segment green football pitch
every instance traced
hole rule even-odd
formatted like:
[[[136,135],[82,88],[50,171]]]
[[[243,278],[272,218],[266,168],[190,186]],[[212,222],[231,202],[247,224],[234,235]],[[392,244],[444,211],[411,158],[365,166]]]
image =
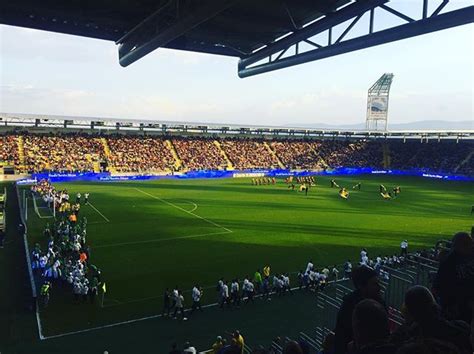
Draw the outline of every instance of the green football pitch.
[[[191,287],[197,283],[204,287],[203,303],[213,303],[216,299],[215,284],[220,277],[240,279],[265,265],[271,265],[272,272],[295,272],[303,268],[311,258],[318,267],[342,263],[348,259],[357,261],[361,247],[367,248],[370,256],[398,254],[400,242],[408,238],[411,250],[433,246],[436,240],[450,238],[455,231],[470,231],[472,224],[471,207],[473,196],[473,184],[469,182],[450,182],[430,179],[381,176],[357,176],[353,177],[336,177],[337,183],[350,191],[349,200],[340,199],[337,188],[330,188],[330,177],[317,177],[317,186],[311,189],[308,195],[292,190],[280,179],[276,185],[252,186],[250,179],[160,180],[147,182],[81,183],[56,184],[56,188],[66,188],[74,200],[77,192],[90,194],[90,205],[83,205],[80,214],[88,219],[87,241],[91,248],[91,262],[101,269],[107,288],[103,305],[74,304],[71,289],[58,287],[53,289],[49,307],[40,312],[43,335],[50,336],[155,315],[161,312],[162,294],[165,288],[177,286],[182,290],[189,305]],[[36,212],[30,199],[28,210],[28,235],[30,246],[39,241],[44,250],[47,244],[41,233],[51,213],[40,206]],[[397,198],[386,201],[379,194],[380,183],[391,189],[400,184],[402,192]],[[362,190],[352,190],[352,186],[360,181]]]

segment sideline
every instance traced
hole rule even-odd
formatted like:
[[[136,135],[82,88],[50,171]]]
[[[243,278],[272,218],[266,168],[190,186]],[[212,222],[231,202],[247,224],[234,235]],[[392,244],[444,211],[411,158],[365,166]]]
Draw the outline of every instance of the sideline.
[[[68,336],[100,330],[133,323],[144,321],[152,319],[164,317],[162,314],[155,315],[144,317],[136,319],[119,322],[101,326],[93,327],[81,330],[63,333],[55,335],[48,336],[44,336],[40,339],[46,340]],[[210,303],[212,304],[203,305],[202,308],[206,308],[215,307],[219,305],[219,303]],[[294,287],[289,290],[294,291],[299,290],[299,287]],[[253,297],[255,298],[259,298],[263,296],[261,293]],[[184,309],[184,312],[188,312],[192,310],[191,308]],[[270,292],[270,295],[276,294],[274,292]]]

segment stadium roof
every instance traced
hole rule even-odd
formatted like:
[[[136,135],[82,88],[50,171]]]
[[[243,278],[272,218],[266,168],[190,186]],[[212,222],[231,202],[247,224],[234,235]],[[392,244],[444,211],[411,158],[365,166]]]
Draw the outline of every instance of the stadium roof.
[[[384,131],[347,129],[313,128],[278,126],[223,124],[150,120],[63,116],[38,114],[0,113],[0,130],[22,129],[45,132],[54,131],[83,131],[137,133],[189,135],[217,134],[221,135],[274,137],[315,138],[409,138],[432,139],[461,139],[474,140],[474,130],[465,129],[447,130],[410,130]]]
[[[449,0],[412,0],[420,3],[422,10],[415,18],[388,5],[389,0],[191,0],[41,0],[2,1],[0,8],[0,23],[114,41],[119,45],[118,51],[120,64],[125,67],[160,47],[240,57],[238,72],[240,77],[245,77],[361,49],[473,22],[474,18],[474,6],[444,12]],[[388,12],[402,20],[403,24],[377,30],[376,9]],[[364,14],[368,14],[367,33],[354,38],[347,35]],[[313,36],[327,32],[327,43],[315,43]],[[346,27],[338,37],[332,35],[333,28],[340,25]],[[403,0],[393,0],[389,5],[399,3]]]
[[[291,1],[269,0],[202,0],[198,1],[142,0],[135,1],[129,0],[67,0],[49,0],[45,1],[29,0],[3,1],[0,21],[5,24],[108,40],[117,41],[135,27],[151,16],[155,16],[155,20],[159,26],[156,30],[167,30],[178,22],[176,16],[178,11],[184,17],[192,13],[201,19],[198,24],[167,43],[162,47],[233,56],[247,55],[255,50],[300,27],[333,11],[351,1],[349,0],[305,0]]]

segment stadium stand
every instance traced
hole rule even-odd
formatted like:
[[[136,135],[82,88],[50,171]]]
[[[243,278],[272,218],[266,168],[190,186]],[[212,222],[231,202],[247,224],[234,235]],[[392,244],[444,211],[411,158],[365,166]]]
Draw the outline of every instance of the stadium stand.
[[[68,134],[70,135],[24,135],[24,144],[25,168],[27,172],[39,172],[47,170],[62,172],[81,172],[94,170],[94,163],[97,163],[103,156],[103,151],[102,146],[98,138],[86,136]]]
[[[170,139],[157,136],[110,135],[104,136],[81,134],[61,134],[8,134],[0,136],[0,160],[13,164],[18,172],[39,172],[43,171],[68,172],[99,171],[99,162],[106,162],[111,172],[128,173],[168,173],[172,171],[236,169],[236,170],[285,168],[317,171],[342,167],[356,167],[389,168],[403,170],[417,169],[435,173],[454,173],[471,176],[474,174],[474,144],[469,141],[462,142],[446,141],[429,143],[417,141],[404,141],[397,139],[390,139],[383,142],[363,140],[322,140],[280,139],[266,140],[251,138],[174,137]]]
[[[207,170],[224,169],[227,165],[227,164],[218,147],[214,143],[214,139],[200,138],[173,138],[172,142],[176,150],[179,157],[184,164],[185,167],[190,170]]]
[[[19,154],[17,142],[17,137],[13,135],[5,135],[0,137],[0,162],[2,162],[16,165],[17,167],[19,164]]]
[[[115,136],[107,138],[107,143],[110,150],[110,163],[117,172],[129,172],[140,173],[151,172],[149,173],[167,171],[171,170],[174,163],[174,159],[170,151],[166,146],[164,139],[153,137],[140,137]]]
[[[327,166],[318,154],[318,151],[321,145],[321,142],[313,141],[287,140],[289,141],[275,141],[271,143],[271,146],[286,168],[295,169],[322,169]]]
[[[241,170],[256,168],[278,168],[278,162],[274,155],[271,154],[261,141],[253,139],[226,139],[221,141],[221,146],[233,164],[236,169],[243,169]]]
[[[342,167],[367,167],[382,168],[382,153],[381,144],[375,141],[374,142],[362,141],[323,141],[319,148],[319,152],[328,165],[333,168]]]
[[[398,169],[415,168],[428,169],[434,171],[451,171],[460,170],[466,174],[472,175],[473,164],[468,161],[462,164],[463,160],[472,155],[473,147],[469,144],[461,144],[453,142],[444,142],[436,144],[430,144],[408,141],[405,143],[397,141],[390,142],[391,156],[391,166]],[[461,165],[459,169],[456,168]]]

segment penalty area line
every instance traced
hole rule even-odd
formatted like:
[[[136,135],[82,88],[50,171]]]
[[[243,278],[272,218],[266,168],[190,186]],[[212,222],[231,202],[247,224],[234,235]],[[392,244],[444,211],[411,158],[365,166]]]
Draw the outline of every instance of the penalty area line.
[[[133,188],[136,190],[146,195],[169,205],[184,212],[194,216],[213,225],[223,229],[227,231],[228,233],[232,233],[233,231],[213,221],[196,214],[191,211],[189,211],[178,206],[159,197],[153,195],[138,188]],[[197,209],[197,204],[196,207]]]
[[[88,205],[92,208],[105,220],[107,221],[105,222],[110,222],[110,220],[103,214],[93,205],[91,204],[93,203],[88,202],[87,205]]]

